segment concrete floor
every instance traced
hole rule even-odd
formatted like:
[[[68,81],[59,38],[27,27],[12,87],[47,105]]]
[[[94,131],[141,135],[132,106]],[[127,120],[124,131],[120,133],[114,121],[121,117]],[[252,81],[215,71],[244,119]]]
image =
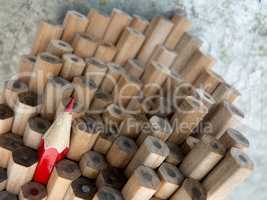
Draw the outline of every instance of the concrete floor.
[[[152,17],[156,14],[165,14],[177,8],[182,8],[186,10],[188,17],[193,23],[192,33],[203,40],[203,49],[213,55],[218,61],[215,70],[225,77],[228,82],[235,85],[242,92],[242,97],[238,100],[237,104],[246,114],[247,118],[243,126],[247,130],[245,131],[251,142],[251,148],[249,153],[256,163],[256,170],[252,177],[232,194],[228,200],[240,199],[245,200],[255,199],[260,200],[267,200],[267,173],[265,173],[267,166],[267,141],[266,137],[267,111],[266,104],[267,106],[267,73],[266,69],[267,59],[267,0],[242,0],[238,1],[226,0],[217,1],[211,0],[44,0],[0,0],[0,70],[1,84],[15,73],[18,65],[19,57],[28,52],[36,30],[37,23],[42,19],[49,19],[58,22],[62,22],[66,10],[74,9],[86,14],[91,7],[98,8],[107,13],[109,13],[113,7],[118,7],[132,14],[136,13],[148,18]]]

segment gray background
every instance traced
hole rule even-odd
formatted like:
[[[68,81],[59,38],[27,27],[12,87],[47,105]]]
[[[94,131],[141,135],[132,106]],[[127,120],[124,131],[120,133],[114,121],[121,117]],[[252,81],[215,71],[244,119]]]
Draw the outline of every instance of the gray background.
[[[203,41],[203,49],[213,55],[218,61],[214,69],[222,75],[230,83],[235,85],[241,92],[243,96],[235,103],[246,113],[245,132],[251,142],[251,148],[249,152],[256,164],[256,169],[253,175],[240,187],[233,193],[229,200],[239,199],[244,200],[254,199],[263,200],[267,200],[267,173],[264,172],[267,167],[266,145],[267,145],[266,133],[267,115],[267,92],[266,94],[267,84],[266,68],[267,60],[267,0],[222,0],[218,1],[214,0],[0,0],[0,71],[1,83],[13,75],[18,65],[19,57],[29,51],[36,29],[37,23],[42,19],[49,19],[57,22],[61,22],[66,11],[70,9],[74,9],[86,14],[91,7],[98,8],[107,13],[109,13],[113,7],[118,7],[132,14],[136,13],[149,18],[156,14],[163,14],[177,8],[182,8],[186,10],[188,17],[194,23],[191,32]]]

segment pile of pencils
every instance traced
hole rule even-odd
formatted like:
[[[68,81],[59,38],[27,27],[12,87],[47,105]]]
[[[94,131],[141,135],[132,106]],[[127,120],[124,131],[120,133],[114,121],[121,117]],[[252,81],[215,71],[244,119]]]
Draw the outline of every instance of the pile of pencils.
[[[113,9],[111,16],[107,16],[95,9],[91,9],[87,17],[75,11],[68,11],[61,26],[45,21],[40,22],[30,54],[22,56],[18,73],[5,83],[0,103],[0,200],[81,200],[85,199],[102,200],[223,200],[252,173],[254,165],[245,152],[249,147],[249,140],[238,129],[245,115],[233,103],[240,95],[238,90],[225,82],[223,78],[211,69],[216,60],[201,50],[201,41],[188,33],[192,23],[181,13],[176,13],[169,19],[162,16],[156,16],[150,21],[136,15],[132,16],[118,9]]]

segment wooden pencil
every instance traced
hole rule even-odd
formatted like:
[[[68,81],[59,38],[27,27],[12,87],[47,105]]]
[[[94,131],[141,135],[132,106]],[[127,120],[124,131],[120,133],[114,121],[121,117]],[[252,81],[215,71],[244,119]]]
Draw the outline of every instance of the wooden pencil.
[[[185,180],[182,185],[175,193],[170,199],[171,200],[181,200],[179,199],[188,200],[192,200],[196,199],[201,200],[206,200],[207,198],[206,192],[202,185],[197,181],[193,179],[185,179]]]
[[[39,116],[35,116],[37,117],[32,117],[28,120],[23,137],[23,144],[33,149],[38,149],[42,137],[46,131],[47,131],[51,124],[48,120]]]
[[[1,191],[5,190],[6,186],[8,176],[7,178],[7,169],[0,167],[0,191]]]
[[[21,56],[21,57],[19,65],[18,78],[23,81],[23,82],[28,83],[31,77],[32,72],[35,64],[36,62],[36,56],[30,55],[25,55]]]
[[[129,27],[127,27],[123,32],[116,46],[118,50],[118,52],[114,60],[115,63],[122,65],[122,66],[126,64],[129,59],[134,59],[141,48],[145,40],[145,36],[141,33]]]
[[[108,167],[108,165],[103,155],[97,152],[93,151],[89,151],[85,153],[84,153],[79,163],[80,168],[83,176],[84,176],[91,179],[96,179],[98,175],[100,172],[101,171]]]
[[[64,196],[72,182],[73,181],[81,176],[81,173],[79,167],[75,162],[65,159],[57,163],[48,182],[47,186],[47,190],[48,194],[47,200],[62,199],[64,198]]]
[[[63,57],[63,65],[62,69],[60,73],[60,77],[61,76],[65,79],[69,81],[72,81],[74,77],[82,75],[85,68],[86,64],[82,58],[77,56],[78,55],[72,54],[64,54]]]
[[[107,16],[102,13],[99,11],[95,9],[90,9],[89,13],[88,14],[89,23],[88,26],[86,30],[86,34],[87,34],[94,37],[99,40],[102,40],[103,38],[110,21],[110,16]]]
[[[133,173],[125,185],[122,190],[122,194],[125,200],[148,200],[156,193],[160,186],[160,181],[155,171],[147,167],[143,166],[139,166]]]
[[[11,80],[6,81],[4,85],[4,92],[3,90],[5,102],[10,108],[14,109],[19,94],[25,92],[29,90],[27,84],[23,82],[20,80],[15,79],[11,79]]]
[[[175,50],[179,56],[178,55],[172,66],[178,73],[182,73],[181,72],[186,66],[186,65],[191,58],[194,54],[197,49],[201,47],[202,42],[198,39],[188,33],[184,33],[180,40],[179,41],[175,49]]]
[[[32,75],[32,76],[29,82],[29,86],[30,90],[40,95],[43,94],[46,85],[49,77],[52,76],[56,76],[59,74],[63,64],[62,60],[58,57],[51,54],[47,52],[45,52],[38,55],[37,58]]]
[[[51,40],[46,51],[50,53],[59,57],[62,57],[62,55],[68,53],[72,53],[73,51],[73,50],[72,46],[68,43],[61,40]]]
[[[176,166],[168,163],[163,163],[159,168],[157,171],[160,181],[160,186],[155,195],[155,197],[157,197],[161,199],[167,199],[172,196],[172,195],[181,185],[184,179],[184,175],[180,172]]]
[[[146,39],[142,48],[138,56],[138,60],[142,63],[146,64],[152,54],[155,47],[159,44],[163,44],[168,35],[172,29],[173,27],[173,23],[167,19],[161,16],[157,16],[159,17],[154,17],[152,21],[149,25],[146,31],[145,36],[146,34]]]
[[[67,155],[68,158],[77,161],[79,161],[84,153],[92,149],[100,133],[99,129],[98,131],[99,126],[98,122],[94,120],[94,119],[90,117],[85,117],[87,118],[78,119],[72,122],[72,129],[71,140],[68,154]]]
[[[144,18],[140,17],[142,16],[137,15],[133,15],[132,19],[129,25],[129,27],[131,27],[133,29],[142,33],[146,33],[145,32],[149,24],[149,21]]]
[[[143,141],[145,142],[141,145],[132,159],[125,170],[126,177],[130,177],[131,175],[135,170],[138,166],[142,165],[155,169],[159,167],[169,154],[169,150],[167,145],[159,139],[155,137],[151,136],[149,136]]]
[[[8,166],[8,163],[11,157],[13,151],[14,151],[22,147],[23,146],[23,142],[20,136],[12,134],[4,134],[0,136],[0,152],[1,158],[0,163],[0,167],[5,168],[9,167]]]
[[[97,189],[95,185],[91,180],[81,176],[82,177],[80,177],[72,182],[64,197],[64,200],[79,200],[92,199],[95,194],[97,191]]]
[[[78,56],[84,59],[87,58],[91,57],[94,55],[98,45],[98,42],[95,36],[88,35],[84,33],[77,33],[74,38],[72,44],[72,45],[74,49],[74,53]]]
[[[47,196],[47,192],[45,186],[44,186],[41,184],[34,182],[31,182],[24,184],[21,188],[19,195],[19,200],[46,200]]]
[[[0,135],[8,132],[11,131],[12,126],[14,118],[14,114],[13,110],[6,105],[4,104],[0,104]]]
[[[235,148],[232,148],[225,157],[208,176],[204,179],[203,183],[203,187],[207,190],[207,198],[210,200],[221,200],[226,198],[231,192],[234,189],[239,185],[250,175],[254,168],[254,164],[247,155],[240,150]]]
[[[129,24],[131,20],[131,17],[126,13],[121,10],[114,8],[112,11],[111,18],[108,26],[105,32],[103,40],[108,43],[115,44],[118,40],[122,32]]]
[[[168,36],[164,44],[168,48],[174,50],[185,32],[192,26],[191,22],[184,16],[176,15],[174,15],[171,20],[174,24],[174,26],[172,30]]]
[[[72,10],[68,11],[64,19],[63,26],[64,30],[62,36],[62,40],[63,40],[70,43],[72,42],[76,33],[81,33],[85,32],[86,29],[88,24],[88,18],[80,13]]]
[[[31,92],[25,92],[19,94],[16,105],[14,111],[14,119],[12,127],[12,132],[14,133],[22,136],[24,133],[29,118],[37,115],[41,108],[40,99],[35,93]]]
[[[61,36],[63,32],[63,27],[59,25],[54,24],[50,22],[45,21],[41,21],[38,27],[36,35],[31,49],[31,54],[36,56],[37,55],[40,53],[45,51],[46,50],[49,43],[52,39],[60,39]]]
[[[37,164],[38,159],[37,154],[37,152],[27,147],[22,147],[24,148],[19,148],[16,150],[12,152],[12,155],[9,161],[7,172],[8,177],[6,189],[10,192],[13,193],[18,194],[22,186],[28,182],[32,180]]]

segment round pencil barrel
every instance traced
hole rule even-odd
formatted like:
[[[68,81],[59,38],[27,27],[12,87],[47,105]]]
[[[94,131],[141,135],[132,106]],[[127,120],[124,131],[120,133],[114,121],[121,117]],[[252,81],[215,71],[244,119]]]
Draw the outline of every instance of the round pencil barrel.
[[[64,200],[81,200],[92,199],[97,191],[97,189],[95,185],[91,180],[84,177],[79,177],[78,179],[74,180],[71,184],[64,197]]]
[[[41,184],[34,182],[30,182],[25,184],[21,187],[21,189],[19,193],[19,200],[46,200],[47,196],[47,192],[45,186],[44,186]]]
[[[75,162],[68,160],[64,159],[64,160],[59,161],[56,165],[49,179],[47,186],[48,195],[47,200],[62,199],[64,198],[64,196],[72,182],[73,181],[79,177],[80,177],[81,173],[79,167]]]
[[[27,124],[23,137],[23,144],[33,149],[38,149],[42,137],[46,131],[47,131],[51,124],[47,119],[43,118],[36,116],[38,117],[34,117],[30,118]]]
[[[15,112],[14,119],[12,128],[12,132],[14,133],[22,136],[23,135],[28,121],[30,117],[36,116],[40,109],[41,104],[40,104],[39,100],[40,100],[38,96],[35,93],[31,92],[25,92],[20,94],[19,94],[17,102],[15,107],[14,114]]]
[[[106,158],[109,164],[114,167],[121,168],[125,168],[130,161],[137,150],[137,147],[134,141],[134,140],[124,136],[119,136],[114,142],[111,147],[106,156]]]
[[[159,189],[160,183],[159,177],[157,175],[154,170],[144,166],[139,166],[133,173],[125,185],[122,190],[122,194],[125,200],[149,200],[157,191]]]
[[[37,154],[37,152],[27,147],[22,147],[12,152],[12,155],[8,165],[7,172],[8,175],[7,186],[6,188],[9,192],[17,194],[19,193],[21,187],[28,182],[32,180],[37,164],[38,159]]]

